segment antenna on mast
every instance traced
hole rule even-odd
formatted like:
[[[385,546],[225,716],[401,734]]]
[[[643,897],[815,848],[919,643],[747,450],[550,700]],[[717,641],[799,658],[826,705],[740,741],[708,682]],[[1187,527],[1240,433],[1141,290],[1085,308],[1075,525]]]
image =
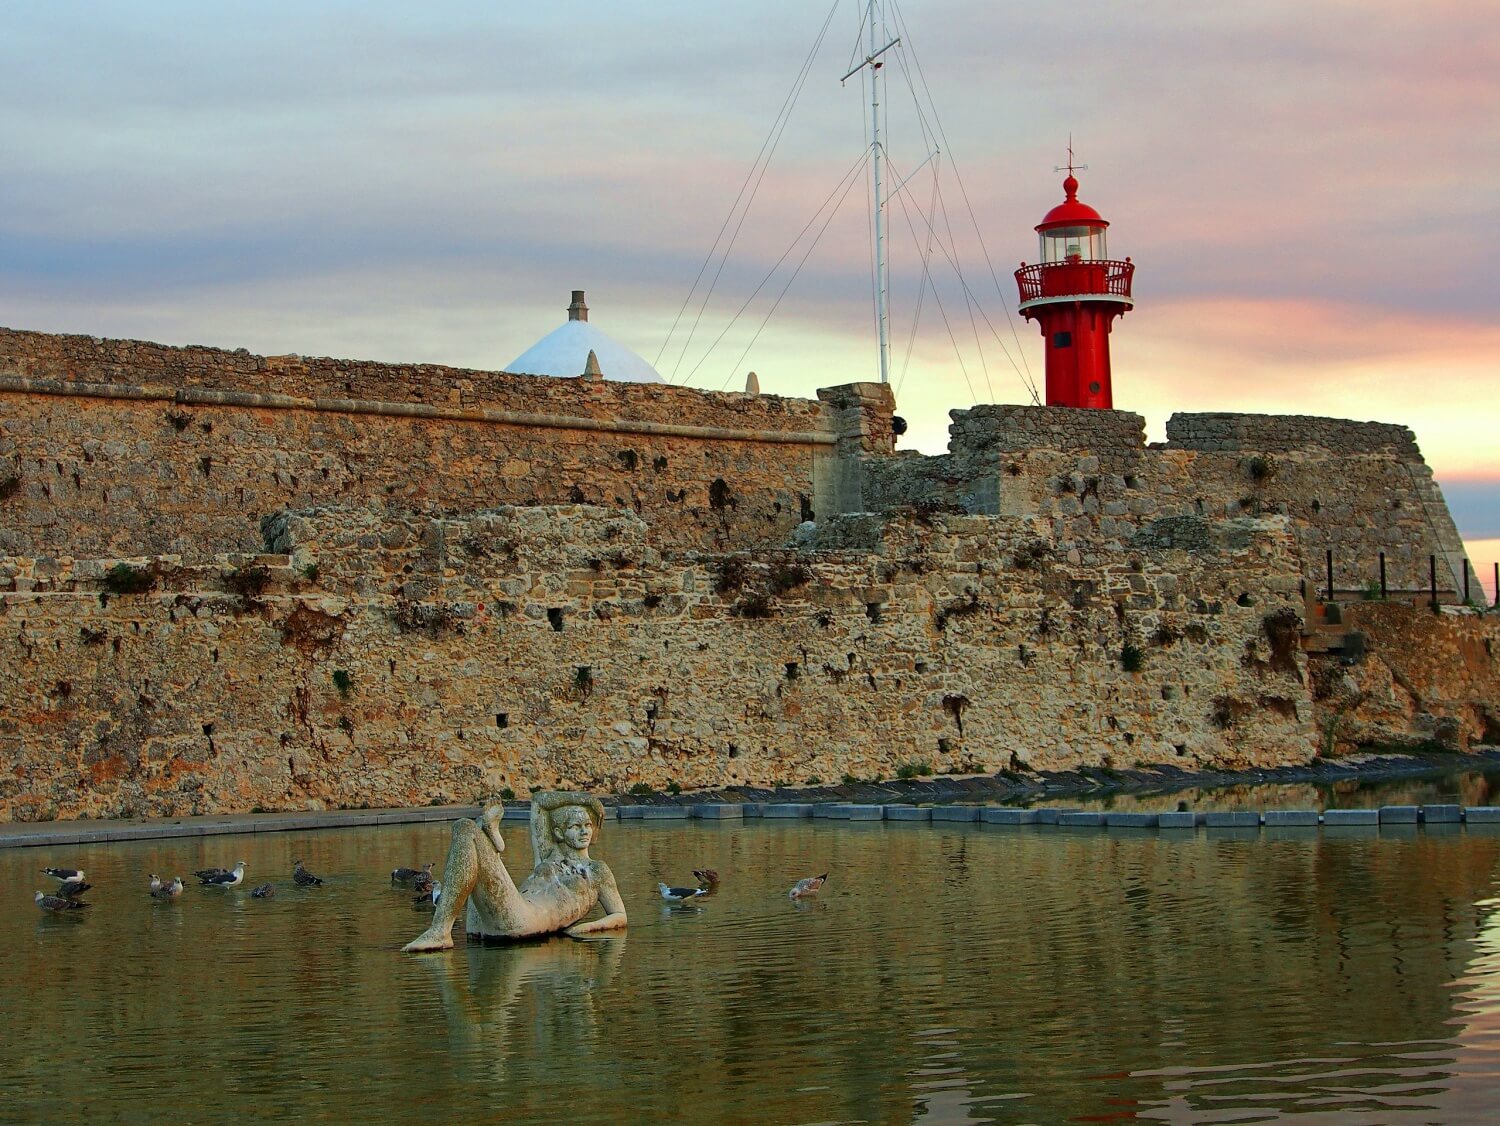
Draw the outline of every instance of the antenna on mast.
[[[872,163],[874,193],[877,325],[878,332],[880,383],[889,383],[889,291],[885,246],[885,198],[883,194],[882,171],[883,148],[880,125],[880,97],[881,56],[901,42],[899,36],[877,50],[876,0],[868,0],[867,15],[869,26],[869,54],[840,80],[842,84],[868,66],[871,72]],[[883,24],[883,5],[880,19]]]
[[[1089,165],[1085,164],[1075,165],[1072,138],[1071,133],[1069,135],[1067,148],[1068,156],[1068,163],[1064,166],[1054,166],[1053,171],[1067,171],[1071,177],[1076,170],[1088,170]]]

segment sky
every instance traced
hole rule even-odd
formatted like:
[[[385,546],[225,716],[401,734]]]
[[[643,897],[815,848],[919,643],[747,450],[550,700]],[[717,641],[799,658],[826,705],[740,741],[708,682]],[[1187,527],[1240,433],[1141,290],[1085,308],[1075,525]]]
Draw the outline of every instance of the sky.
[[[680,383],[736,391],[754,369],[764,392],[809,397],[819,387],[879,376],[872,315],[867,90],[839,80],[864,54],[857,0],[764,0],[752,7],[659,0],[545,4],[333,2],[196,4],[119,0],[13,7],[0,43],[0,325],[326,356],[500,368],[561,322],[572,288],[586,289],[593,322]],[[1041,336],[1015,313],[1014,268],[1037,255],[1033,227],[1056,201],[1071,135],[1084,199],[1110,220],[1110,252],[1136,262],[1136,308],[1114,326],[1114,404],[1143,414],[1155,439],[1172,411],[1255,410],[1401,422],[1413,428],[1485,579],[1500,553],[1499,381],[1500,16],[1487,0],[1262,0],[1258,4],[885,0],[886,79],[892,375],[910,449],[944,450],[949,410],[983,402],[1028,402],[1042,374]],[[736,236],[724,262],[709,253],[725,224]]]

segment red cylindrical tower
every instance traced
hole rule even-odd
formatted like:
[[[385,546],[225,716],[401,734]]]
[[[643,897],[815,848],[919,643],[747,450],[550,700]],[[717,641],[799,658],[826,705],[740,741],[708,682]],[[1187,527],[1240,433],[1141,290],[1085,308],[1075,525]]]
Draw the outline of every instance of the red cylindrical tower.
[[[1040,239],[1041,263],[1033,265],[1022,264],[1015,274],[1020,292],[1022,316],[1037,321],[1045,341],[1046,405],[1107,409],[1113,408],[1108,337],[1113,319],[1132,308],[1131,285],[1134,266],[1128,257],[1119,262],[1108,258],[1105,232],[1109,224],[1092,208],[1076,199],[1078,183],[1071,170],[1063,183],[1066,200],[1052,209],[1036,227]]]

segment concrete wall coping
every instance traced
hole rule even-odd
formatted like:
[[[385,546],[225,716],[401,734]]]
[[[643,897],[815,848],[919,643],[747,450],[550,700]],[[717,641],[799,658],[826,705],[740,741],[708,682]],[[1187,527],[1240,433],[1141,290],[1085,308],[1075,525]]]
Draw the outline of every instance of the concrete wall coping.
[[[839,440],[837,434],[812,431],[785,431],[729,428],[638,420],[612,419],[401,402],[338,398],[306,398],[277,394],[186,388],[46,380],[0,373],[0,393],[165,402],[183,405],[207,405],[256,409],[293,410],[491,423],[491,424],[758,443],[836,446]]]

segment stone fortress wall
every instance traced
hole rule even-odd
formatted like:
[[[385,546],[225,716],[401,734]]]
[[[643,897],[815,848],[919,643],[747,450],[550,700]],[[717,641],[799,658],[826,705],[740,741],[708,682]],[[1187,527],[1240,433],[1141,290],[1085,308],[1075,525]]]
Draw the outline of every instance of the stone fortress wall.
[[[209,559],[216,551],[260,549],[259,518],[270,512],[329,504],[453,513],[504,504],[596,503],[646,515],[658,542],[686,547],[779,544],[798,523],[836,507],[841,453],[890,449],[890,398],[883,388],[849,388],[815,401],[737,394],[707,394],[677,387],[544,378],[422,365],[393,365],[288,357],[0,330],[0,491],[5,494],[0,554],[80,557],[162,553]]]
[[[1407,431],[1322,421],[1179,415],[1166,448],[1146,447],[1138,415],[1019,407],[956,410],[948,455],[893,454],[888,389],[865,384],[829,389],[810,401],[417,367],[309,360],[0,331],[0,819],[475,801],[506,789],[802,783],[890,775],[905,763],[958,772],[1136,765],[1267,766],[1304,761],[1346,739],[1438,739],[1454,746],[1493,736],[1500,673],[1495,620],[1426,615],[1413,626],[1389,603],[1369,623],[1372,651],[1357,666],[1303,652],[1304,579],[1320,574],[1319,536],[1384,546],[1393,587],[1411,576],[1453,528]],[[124,592],[121,559],[149,590]],[[1265,452],[1206,446],[1255,440]],[[1421,659],[1401,640],[1423,630]]]
[[[1326,550],[1334,551],[1336,592],[1357,593],[1378,585],[1380,557],[1384,552],[1389,591],[1427,592],[1431,581],[1430,557],[1436,556],[1438,592],[1449,602],[1461,594],[1463,567],[1470,566],[1471,594],[1480,588],[1450,514],[1410,430],[1402,426],[1305,417],[1232,414],[1174,414],[1168,422],[1166,444],[1146,444],[1143,417],[1127,412],[1001,405],[954,412],[948,455],[863,458],[869,503],[875,507],[905,504],[959,506],[968,511],[1047,520],[1055,542],[1085,550],[1095,542],[1121,546],[1144,532],[1171,537],[1171,521],[1193,518],[1216,520],[1269,515],[1287,516],[1302,553],[1304,573],[1319,590],[1326,584]]]

